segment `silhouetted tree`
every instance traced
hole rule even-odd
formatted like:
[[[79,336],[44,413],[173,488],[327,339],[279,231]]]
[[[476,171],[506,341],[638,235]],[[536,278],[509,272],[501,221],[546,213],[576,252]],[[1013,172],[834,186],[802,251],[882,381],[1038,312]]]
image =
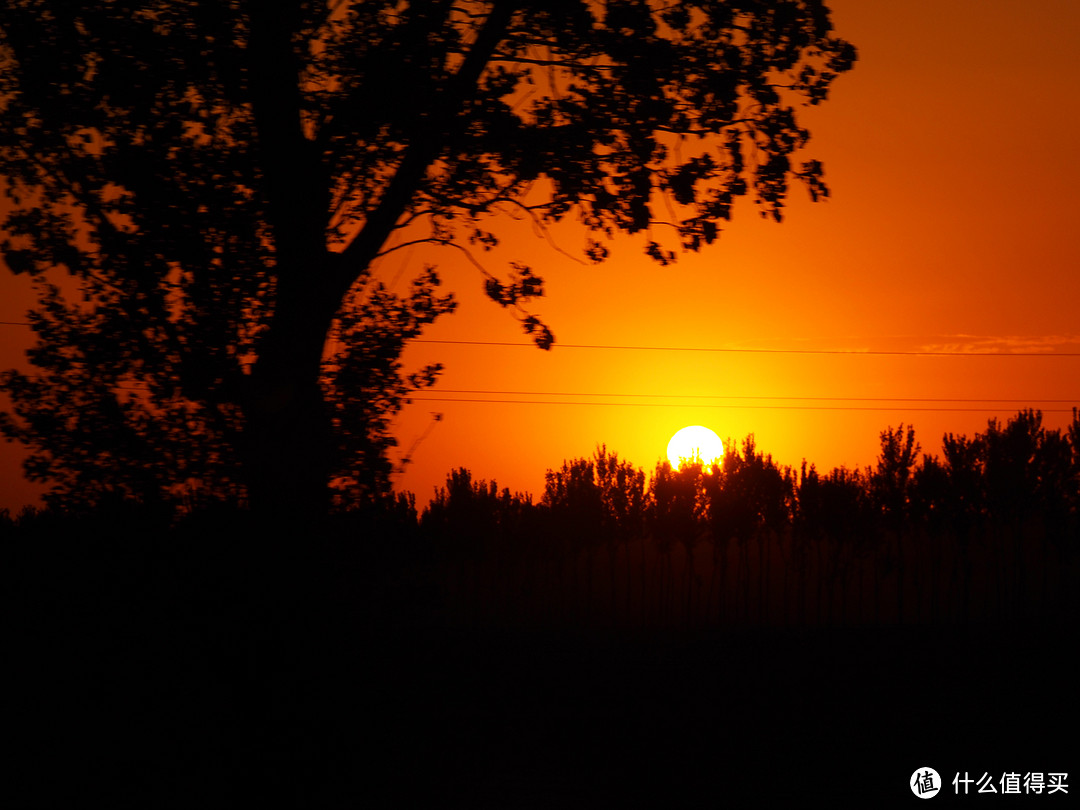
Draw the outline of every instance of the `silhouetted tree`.
[[[951,542],[947,517],[951,494],[947,469],[936,456],[924,454],[912,476],[910,500],[910,517],[913,531],[922,544],[921,552],[924,557],[924,568],[916,583],[918,598],[916,610],[920,609],[924,584],[929,595],[930,603],[928,607],[931,619],[942,620],[940,599],[942,575]],[[923,582],[924,577],[928,577],[928,583]],[[917,611],[916,620],[920,617]]]
[[[619,458],[617,454],[608,451],[605,445],[600,445],[594,455],[595,474],[603,507],[604,534],[609,552],[609,565],[612,611],[615,612],[617,559],[620,548],[625,551],[626,576],[626,605],[629,612],[632,569],[630,554],[630,543],[643,537],[647,499],[644,471]]]
[[[750,547],[756,545],[758,553],[758,584],[759,611],[764,611],[765,606],[771,546],[779,542],[789,521],[793,495],[789,471],[780,470],[769,455],[758,452],[753,434],[744,439],[741,450],[733,445],[727,447],[716,478],[705,482],[709,503],[708,508],[712,542],[726,543],[727,538],[735,538],[737,555],[736,588],[742,595],[744,613],[749,611],[751,585]]]
[[[904,534],[909,514],[909,484],[921,447],[915,440],[913,427],[908,426],[906,432],[902,423],[895,429],[890,427],[880,433],[880,452],[876,466],[869,479],[873,498],[882,519],[882,525],[888,533],[894,555],[885,558],[896,573],[897,618],[903,619],[903,597],[905,585],[905,539]]]
[[[578,458],[563,464],[560,470],[547,470],[545,477],[545,489],[541,504],[550,512],[552,529],[565,547],[575,580],[583,559],[586,586],[585,591],[585,603],[586,617],[591,609],[593,597],[593,572],[596,552],[604,545],[614,542],[614,515],[609,514],[605,494],[610,498],[618,498],[617,494],[610,491],[605,493],[601,477],[597,472],[597,459]],[[607,465],[606,450],[597,449],[597,458],[603,452],[602,462]]]
[[[424,511],[422,521],[424,528],[438,537],[438,541],[444,545],[444,553],[459,559],[475,558],[494,549],[497,542],[496,529],[498,522],[498,490],[496,482],[483,480],[474,481],[470,471],[464,468],[458,468],[449,473],[445,486],[436,490],[434,497]]]
[[[713,612],[712,604],[716,601],[716,620],[724,621],[727,597],[726,586],[728,546],[739,530],[734,513],[733,493],[722,486],[724,463],[731,464],[726,458],[734,448],[730,448],[721,462],[720,469],[713,469],[703,482],[707,507],[705,540],[711,546],[712,554],[710,577],[705,600],[707,614]]]
[[[880,451],[875,470],[870,477],[876,503],[887,523],[900,524],[906,519],[909,494],[909,484],[921,447],[915,440],[913,427],[908,426],[906,432],[902,423],[897,429],[887,428],[880,434]]]
[[[955,557],[953,579],[961,594],[960,605],[961,616],[966,620],[969,611],[973,571],[972,564],[971,545],[976,539],[983,515],[983,496],[979,458],[981,451],[981,443],[978,438],[971,440],[965,436],[948,433],[943,438],[942,449],[950,484],[950,496],[948,504],[948,516],[954,533],[957,550]]]
[[[1080,408],[1072,408],[1072,419],[1066,432],[1069,442],[1069,447],[1072,452],[1072,468],[1071,477],[1072,485],[1069,489],[1069,501],[1071,505],[1071,511],[1075,514],[1080,513]]]
[[[861,609],[864,569],[870,556],[881,548],[872,542],[878,528],[871,520],[870,494],[866,478],[857,470],[850,470],[844,467],[835,468],[822,478],[813,466],[801,476],[798,492],[798,541],[801,553],[810,558],[807,563],[816,558],[815,577],[818,620],[828,623],[834,619],[834,607],[842,617],[849,614],[848,594],[852,574],[857,573],[857,597]]]
[[[790,181],[802,180],[815,200],[827,194],[819,161],[792,162],[810,135],[796,120],[794,102],[818,103],[856,57],[851,45],[832,36],[828,10],[820,0],[734,0],[730,2],[480,2],[222,2],[62,3],[14,0],[0,14],[0,169],[10,204],[1,224],[3,257],[11,271],[37,276],[63,267],[84,299],[76,305],[42,281],[35,362],[44,364],[54,398],[25,376],[4,380],[20,419],[8,433],[31,445],[30,473],[47,480],[86,480],[83,469],[128,465],[130,473],[112,472],[120,488],[162,487],[207,479],[243,490],[264,514],[316,513],[328,504],[328,482],[337,469],[335,429],[347,431],[344,448],[357,440],[357,425],[344,425],[340,402],[372,390],[327,392],[328,335],[355,336],[333,324],[370,298],[373,261],[408,244],[424,243],[485,250],[498,242],[489,218],[500,212],[523,212],[542,228],[573,213],[589,231],[585,257],[601,262],[615,233],[648,233],[644,250],[663,265],[675,258],[650,232],[659,219],[673,220],[678,246],[692,251],[714,241],[736,198],[751,193],[766,216],[781,220]],[[482,270],[486,294],[513,312],[541,348],[551,346],[553,334],[522,306],[543,291],[532,268],[516,263],[508,280]],[[414,329],[407,324],[386,336],[373,324],[367,344],[394,347]],[[179,448],[164,425],[181,425],[205,451]],[[385,359],[378,360],[363,384],[385,382]]]
[[[1028,410],[1002,425],[994,418],[989,420],[986,431],[980,435],[980,462],[987,514],[993,521],[1010,521],[1018,518],[1029,506],[1029,499],[1032,494],[1035,474],[1033,463],[1042,428],[1041,417]]]
[[[336,505],[350,507],[384,496],[389,490],[392,467],[387,451],[396,444],[390,433],[390,420],[406,402],[410,391],[434,385],[442,366],[432,363],[406,376],[399,358],[406,342],[419,335],[423,327],[454,308],[452,297],[435,295],[438,279],[433,269],[429,267],[423,275],[414,280],[408,297],[396,295],[376,283],[370,294],[358,305],[341,311],[332,333],[332,340],[341,347],[324,366],[323,389],[331,421],[334,451],[331,467],[331,484]]]
[[[706,497],[702,479],[706,474],[701,458],[681,460],[677,469],[666,459],[658,463],[649,487],[652,538],[660,554],[661,563],[659,600],[661,611],[670,610],[675,586],[671,551],[679,544],[684,548],[686,557],[685,572],[686,614],[688,619],[691,611],[693,586],[693,554],[700,537],[705,534]]]
[[[533,506],[528,496],[512,495],[505,487],[501,492],[495,481],[474,480],[469,470],[459,468],[450,472],[445,486],[438,489],[421,517],[421,525],[426,539],[443,569],[455,572],[459,598],[479,614],[497,615],[514,584],[511,580],[510,571],[534,539],[526,528],[537,522]]]

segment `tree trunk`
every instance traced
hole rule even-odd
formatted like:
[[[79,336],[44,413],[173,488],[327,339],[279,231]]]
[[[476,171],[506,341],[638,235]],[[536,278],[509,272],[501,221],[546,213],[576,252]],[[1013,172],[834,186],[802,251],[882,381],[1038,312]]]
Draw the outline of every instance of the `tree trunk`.
[[[254,2],[250,8],[251,35],[248,67],[261,185],[274,248],[274,304],[272,317],[258,347],[258,354],[243,404],[245,415],[244,456],[250,507],[258,517],[271,521],[309,519],[325,514],[329,501],[330,425],[319,384],[323,346],[333,318],[349,286],[336,276],[326,246],[325,230],[329,213],[330,183],[320,155],[302,129],[300,67],[291,39],[301,18],[298,3],[272,8]]]
[[[249,4],[250,32],[248,73],[263,195],[274,248],[275,310],[261,345],[244,404],[246,422],[244,448],[250,506],[257,515],[276,523],[283,518],[301,525],[325,514],[329,504],[328,482],[332,457],[332,429],[319,384],[323,346],[333,318],[353,283],[362,277],[385,244],[450,133],[461,123],[456,116],[474,92],[481,73],[507,27],[516,3],[496,3],[456,74],[449,79],[435,106],[417,130],[378,204],[367,215],[361,231],[341,254],[332,254],[325,246],[332,184],[322,155],[326,145],[307,136],[303,126],[300,66],[292,39],[302,18],[297,1],[281,6],[253,2]]]
[[[331,457],[331,435],[329,418],[318,382],[323,332],[303,327],[303,320],[277,325],[268,340],[283,344],[293,339],[293,348],[269,349],[260,356],[252,376],[251,394],[246,411],[245,455],[250,508],[256,515],[273,520],[314,520],[325,514],[329,505],[328,483]],[[316,344],[302,349],[302,343]]]

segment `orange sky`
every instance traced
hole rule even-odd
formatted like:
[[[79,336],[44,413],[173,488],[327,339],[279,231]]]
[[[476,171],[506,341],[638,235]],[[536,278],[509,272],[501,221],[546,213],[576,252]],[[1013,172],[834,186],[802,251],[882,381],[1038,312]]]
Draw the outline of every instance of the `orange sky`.
[[[460,302],[458,312],[430,328],[425,338],[448,340],[522,343],[517,346],[415,344],[405,356],[407,367],[439,360],[447,369],[435,391],[419,395],[395,423],[402,453],[432,425],[432,412],[445,415],[415,449],[413,465],[394,480],[425,503],[453,466],[540,497],[545,469],[590,452],[598,442],[651,471],[676,429],[698,423],[739,441],[749,433],[780,463],[796,465],[804,458],[824,468],[873,464],[881,428],[912,423],[925,452],[938,452],[943,432],[974,434],[995,414],[1002,418],[1024,406],[1042,407],[1048,427],[1065,425],[1070,405],[1080,405],[1080,357],[967,357],[709,352],[570,348],[579,345],[865,351],[1012,350],[1080,353],[1080,241],[1076,237],[1080,156],[1074,144],[1080,125],[1079,5],[1067,0],[830,0],[837,32],[860,49],[855,69],[838,80],[827,103],[801,112],[813,136],[805,156],[823,159],[833,198],[813,205],[795,188],[783,225],[760,220],[750,203],[741,205],[718,243],[662,269],[642,255],[640,241],[623,239],[603,266],[578,265],[533,236],[527,224],[510,225],[502,250],[483,259],[492,272],[504,273],[506,260],[526,260],[546,279],[547,296],[533,308],[555,332],[557,345],[548,353],[527,345],[516,321],[481,296],[478,272],[453,251],[399,251],[377,270],[386,279],[419,273],[424,261],[434,262]],[[17,508],[35,495],[19,478],[16,447],[0,443],[0,508]],[[0,321],[24,321],[29,298],[25,278],[0,275]],[[0,367],[19,366],[30,336],[25,328],[0,326]],[[572,254],[580,249],[580,235],[571,227],[552,230],[556,242]],[[820,401],[823,397],[979,400],[975,402]],[[503,402],[420,402],[429,397],[602,404],[511,404]],[[978,412],[910,410],[914,408],[984,408]]]

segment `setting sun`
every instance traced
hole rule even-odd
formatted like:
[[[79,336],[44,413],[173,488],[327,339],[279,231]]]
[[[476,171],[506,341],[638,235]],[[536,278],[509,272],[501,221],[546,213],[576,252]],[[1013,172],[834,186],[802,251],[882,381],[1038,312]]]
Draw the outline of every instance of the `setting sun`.
[[[678,468],[681,460],[692,459],[700,459],[704,464],[709,465],[722,459],[724,451],[723,442],[716,433],[710,429],[702,426],[688,426],[676,432],[669,442],[667,448],[667,455],[673,467]]]

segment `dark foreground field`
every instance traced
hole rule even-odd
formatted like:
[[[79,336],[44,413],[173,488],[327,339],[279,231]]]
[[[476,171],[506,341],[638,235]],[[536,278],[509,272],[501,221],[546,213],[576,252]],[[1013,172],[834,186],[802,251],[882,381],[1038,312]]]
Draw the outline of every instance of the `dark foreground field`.
[[[100,544],[8,549],[8,584],[17,618],[13,737],[26,761],[46,765],[51,777],[33,784],[40,804],[54,806],[56,793],[110,807],[247,807],[283,803],[306,807],[673,807],[803,805],[816,799],[876,807],[915,800],[907,785],[916,767],[932,766],[950,782],[954,774],[1075,772],[1076,624],[1064,620],[960,626],[922,625],[839,628],[592,629],[451,622],[441,620],[438,599],[401,580],[290,552],[211,553],[211,549]],[[1060,795],[1032,797],[1043,805],[1059,804]],[[953,801],[951,783],[936,802]]]
[[[781,798],[785,805],[802,805],[818,795],[872,805],[913,798],[906,785],[912,771],[927,764],[950,778],[955,771],[1068,770],[1076,705],[1061,638],[1043,632],[1022,640],[987,628],[961,632],[914,628],[840,630],[558,635],[527,633],[417,635],[415,648],[386,663],[388,701],[383,715],[396,748],[402,782],[456,795],[483,799],[494,806],[692,806],[738,796],[762,805]],[[403,695],[393,684],[414,683]]]

